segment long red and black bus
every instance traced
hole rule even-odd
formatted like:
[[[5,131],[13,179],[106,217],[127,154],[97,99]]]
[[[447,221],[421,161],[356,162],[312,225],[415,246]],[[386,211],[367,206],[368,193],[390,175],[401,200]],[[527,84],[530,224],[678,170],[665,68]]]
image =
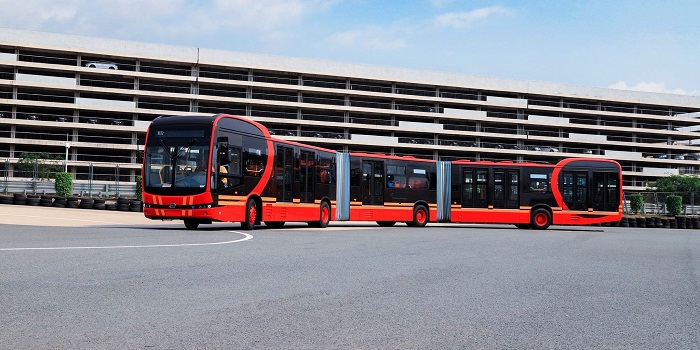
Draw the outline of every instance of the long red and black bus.
[[[199,224],[216,222],[240,222],[245,230],[263,222],[270,227],[281,227],[287,221],[308,222],[311,226],[326,227],[330,220],[375,221],[384,227],[403,221],[410,226],[423,226],[430,222],[477,223],[508,223],[523,228],[545,229],[552,224],[580,225],[615,221],[622,217],[621,168],[615,161],[583,158],[566,159],[554,165],[534,163],[443,161],[363,153],[344,153],[274,138],[264,126],[249,119],[227,115],[209,116],[173,116],[155,118],[147,133],[143,173],[144,215],[152,219],[183,219],[187,228],[196,228]]]

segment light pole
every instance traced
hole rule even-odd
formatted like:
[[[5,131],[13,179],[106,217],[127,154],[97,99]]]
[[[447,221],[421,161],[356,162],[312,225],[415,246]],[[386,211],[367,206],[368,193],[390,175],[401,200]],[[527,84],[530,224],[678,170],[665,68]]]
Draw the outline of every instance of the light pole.
[[[67,172],[67,167],[68,155],[70,147],[71,146],[69,142],[66,141],[65,146],[66,151],[65,156],[64,171]]]

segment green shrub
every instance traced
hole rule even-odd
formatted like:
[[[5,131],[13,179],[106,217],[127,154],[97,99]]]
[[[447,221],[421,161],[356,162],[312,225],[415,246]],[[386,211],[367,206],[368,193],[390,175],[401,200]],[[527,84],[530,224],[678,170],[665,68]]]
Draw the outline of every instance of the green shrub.
[[[680,196],[674,195],[670,195],[666,197],[666,202],[668,213],[672,216],[677,216],[681,214],[682,210],[682,197]]]
[[[142,177],[140,176],[136,176],[135,195],[137,200],[142,200]]]
[[[63,197],[67,197],[72,195],[72,174],[65,172],[57,172],[55,175],[55,188],[56,194]]]
[[[643,207],[643,196],[640,194],[635,194],[630,196],[630,202],[631,208],[633,213],[638,214],[640,213]]]

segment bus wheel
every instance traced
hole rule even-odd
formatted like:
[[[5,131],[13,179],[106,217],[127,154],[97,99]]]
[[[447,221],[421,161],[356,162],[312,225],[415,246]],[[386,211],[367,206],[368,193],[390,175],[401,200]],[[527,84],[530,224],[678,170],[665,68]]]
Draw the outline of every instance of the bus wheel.
[[[184,223],[186,228],[192,230],[197,229],[199,225],[199,221],[195,219],[184,219]]]
[[[397,223],[394,221],[377,221],[377,224],[382,227],[390,227],[395,225]]]
[[[534,229],[541,230],[547,229],[551,225],[552,221],[552,217],[549,211],[543,208],[538,208],[531,213],[531,222],[530,226]]]
[[[530,224],[515,224],[515,226],[519,229],[529,229],[531,228]]]
[[[265,221],[264,224],[268,227],[274,229],[282,228],[283,227],[285,223],[284,221],[280,221],[270,222]]]
[[[318,221],[312,221],[308,222],[309,226],[311,227],[320,228],[324,228],[328,226],[330,221],[330,214],[331,212],[329,204],[326,202],[322,202],[320,208],[320,220]]]
[[[241,223],[241,228],[245,230],[250,230],[254,229],[255,224],[257,216],[257,206],[255,200],[249,199],[246,205],[246,210],[245,221]]]
[[[429,214],[427,208],[423,205],[419,205],[414,208],[413,215],[413,221],[405,223],[411,227],[422,227],[426,225],[429,219]]]

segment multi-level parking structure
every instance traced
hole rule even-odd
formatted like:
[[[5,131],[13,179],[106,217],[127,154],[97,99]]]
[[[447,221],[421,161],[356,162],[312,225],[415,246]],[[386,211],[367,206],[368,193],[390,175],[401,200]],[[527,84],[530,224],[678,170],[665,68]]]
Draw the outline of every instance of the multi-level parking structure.
[[[62,156],[69,142],[68,168],[79,181],[90,165],[95,176],[109,180],[117,174],[132,178],[139,173],[144,134],[149,122],[158,116],[227,113],[246,116],[267,126],[276,136],[341,151],[362,151],[445,160],[459,159],[554,163],[564,157],[601,157],[617,160],[623,167],[626,190],[642,190],[660,176],[696,173],[700,168],[698,135],[700,110],[700,97],[630,91],[383,67],[195,48],[151,44],[0,28],[0,158],[15,164],[22,152],[46,152]]]

